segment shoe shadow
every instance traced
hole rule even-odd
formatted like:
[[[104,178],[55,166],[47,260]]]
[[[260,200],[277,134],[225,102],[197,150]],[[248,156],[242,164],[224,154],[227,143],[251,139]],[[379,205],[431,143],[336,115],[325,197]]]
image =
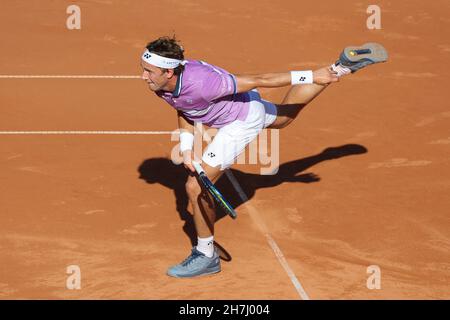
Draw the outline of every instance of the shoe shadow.
[[[248,173],[235,169],[229,169],[239,183],[247,198],[250,199],[254,196],[257,190],[263,188],[274,187],[286,182],[293,183],[311,183],[320,181],[320,177],[311,172],[302,173],[320,162],[336,159],[347,156],[367,153],[368,150],[362,145],[354,144],[347,144],[342,146],[326,148],[321,153],[300,159],[281,164],[276,175],[261,175]],[[185,184],[187,180],[188,174],[187,170],[181,165],[175,165],[170,159],[164,158],[151,158],[143,161],[138,168],[139,178],[150,184],[158,183],[174,191],[176,205],[176,209],[179,215],[180,219],[184,221],[183,230],[189,238],[193,247],[196,244],[197,238],[194,224],[192,216],[188,209],[188,198],[185,189]],[[240,197],[225,174],[216,183],[217,187],[234,208],[238,207],[246,201]],[[228,252],[216,242],[218,248],[222,259],[229,261],[232,259]],[[217,221],[226,216],[221,209],[217,211]]]

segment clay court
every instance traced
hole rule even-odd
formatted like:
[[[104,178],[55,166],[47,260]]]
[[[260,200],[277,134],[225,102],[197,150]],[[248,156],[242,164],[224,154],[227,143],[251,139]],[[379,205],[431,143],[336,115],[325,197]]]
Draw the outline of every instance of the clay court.
[[[450,116],[447,72],[450,64],[450,3],[446,1],[380,1],[382,30],[369,30],[366,26],[368,2],[362,1],[192,1],[75,1],[81,9],[81,30],[66,29],[67,8],[71,1],[4,1],[0,15],[1,52],[0,59],[0,261],[0,299],[450,299]],[[239,213],[236,221],[222,215],[216,225],[216,239],[222,250],[222,273],[194,279],[176,279],[166,276],[167,267],[184,259],[191,246],[193,228],[184,184],[187,176],[185,169],[172,163],[169,154],[178,141],[171,141],[170,132],[177,129],[176,112],[153,94],[140,78],[140,54],[149,40],[175,33],[181,41],[189,58],[203,60],[236,74],[315,69],[333,63],[345,46],[374,42],[382,43],[390,53],[389,63],[371,66],[332,85],[306,108],[291,126],[279,131],[279,171],[277,175],[260,175],[261,165],[236,165],[229,171],[242,189],[238,192],[227,175],[217,184]],[[67,267],[74,264],[81,268],[81,290],[66,289]],[[381,269],[381,289],[367,289],[368,267],[375,265]],[[259,90],[264,98],[279,103],[288,88]],[[67,78],[70,75],[133,76],[128,78]],[[58,78],[13,77],[38,75],[63,76]],[[145,130],[146,134],[118,134]]]

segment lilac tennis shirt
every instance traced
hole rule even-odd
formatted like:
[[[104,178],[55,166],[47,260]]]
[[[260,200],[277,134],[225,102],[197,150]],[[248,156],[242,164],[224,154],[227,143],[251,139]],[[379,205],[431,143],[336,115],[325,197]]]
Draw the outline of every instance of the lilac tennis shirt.
[[[184,71],[178,77],[175,90],[173,92],[159,91],[155,93],[167,102],[177,110],[181,111],[186,118],[195,122],[200,122],[210,127],[220,128],[236,120],[245,120],[248,114],[250,99],[248,93],[236,93],[236,81],[235,77],[224,69],[208,64],[202,61],[187,60]]]

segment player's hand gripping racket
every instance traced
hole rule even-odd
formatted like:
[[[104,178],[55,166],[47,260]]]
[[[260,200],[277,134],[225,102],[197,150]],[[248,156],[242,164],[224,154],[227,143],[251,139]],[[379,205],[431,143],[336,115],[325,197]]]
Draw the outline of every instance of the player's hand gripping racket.
[[[234,219],[236,219],[237,215],[235,211],[226,199],[222,195],[206,175],[200,163],[193,161],[192,163],[199,176],[199,179],[206,189],[212,196],[215,202],[229,215]]]

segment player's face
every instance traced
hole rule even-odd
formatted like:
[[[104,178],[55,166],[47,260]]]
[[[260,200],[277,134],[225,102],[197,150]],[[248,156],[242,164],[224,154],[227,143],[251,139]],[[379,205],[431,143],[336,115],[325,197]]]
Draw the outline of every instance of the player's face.
[[[150,90],[154,91],[163,90],[169,80],[167,76],[167,72],[164,71],[160,68],[149,64],[143,61],[141,61],[141,66],[143,69],[142,79],[148,84]]]

